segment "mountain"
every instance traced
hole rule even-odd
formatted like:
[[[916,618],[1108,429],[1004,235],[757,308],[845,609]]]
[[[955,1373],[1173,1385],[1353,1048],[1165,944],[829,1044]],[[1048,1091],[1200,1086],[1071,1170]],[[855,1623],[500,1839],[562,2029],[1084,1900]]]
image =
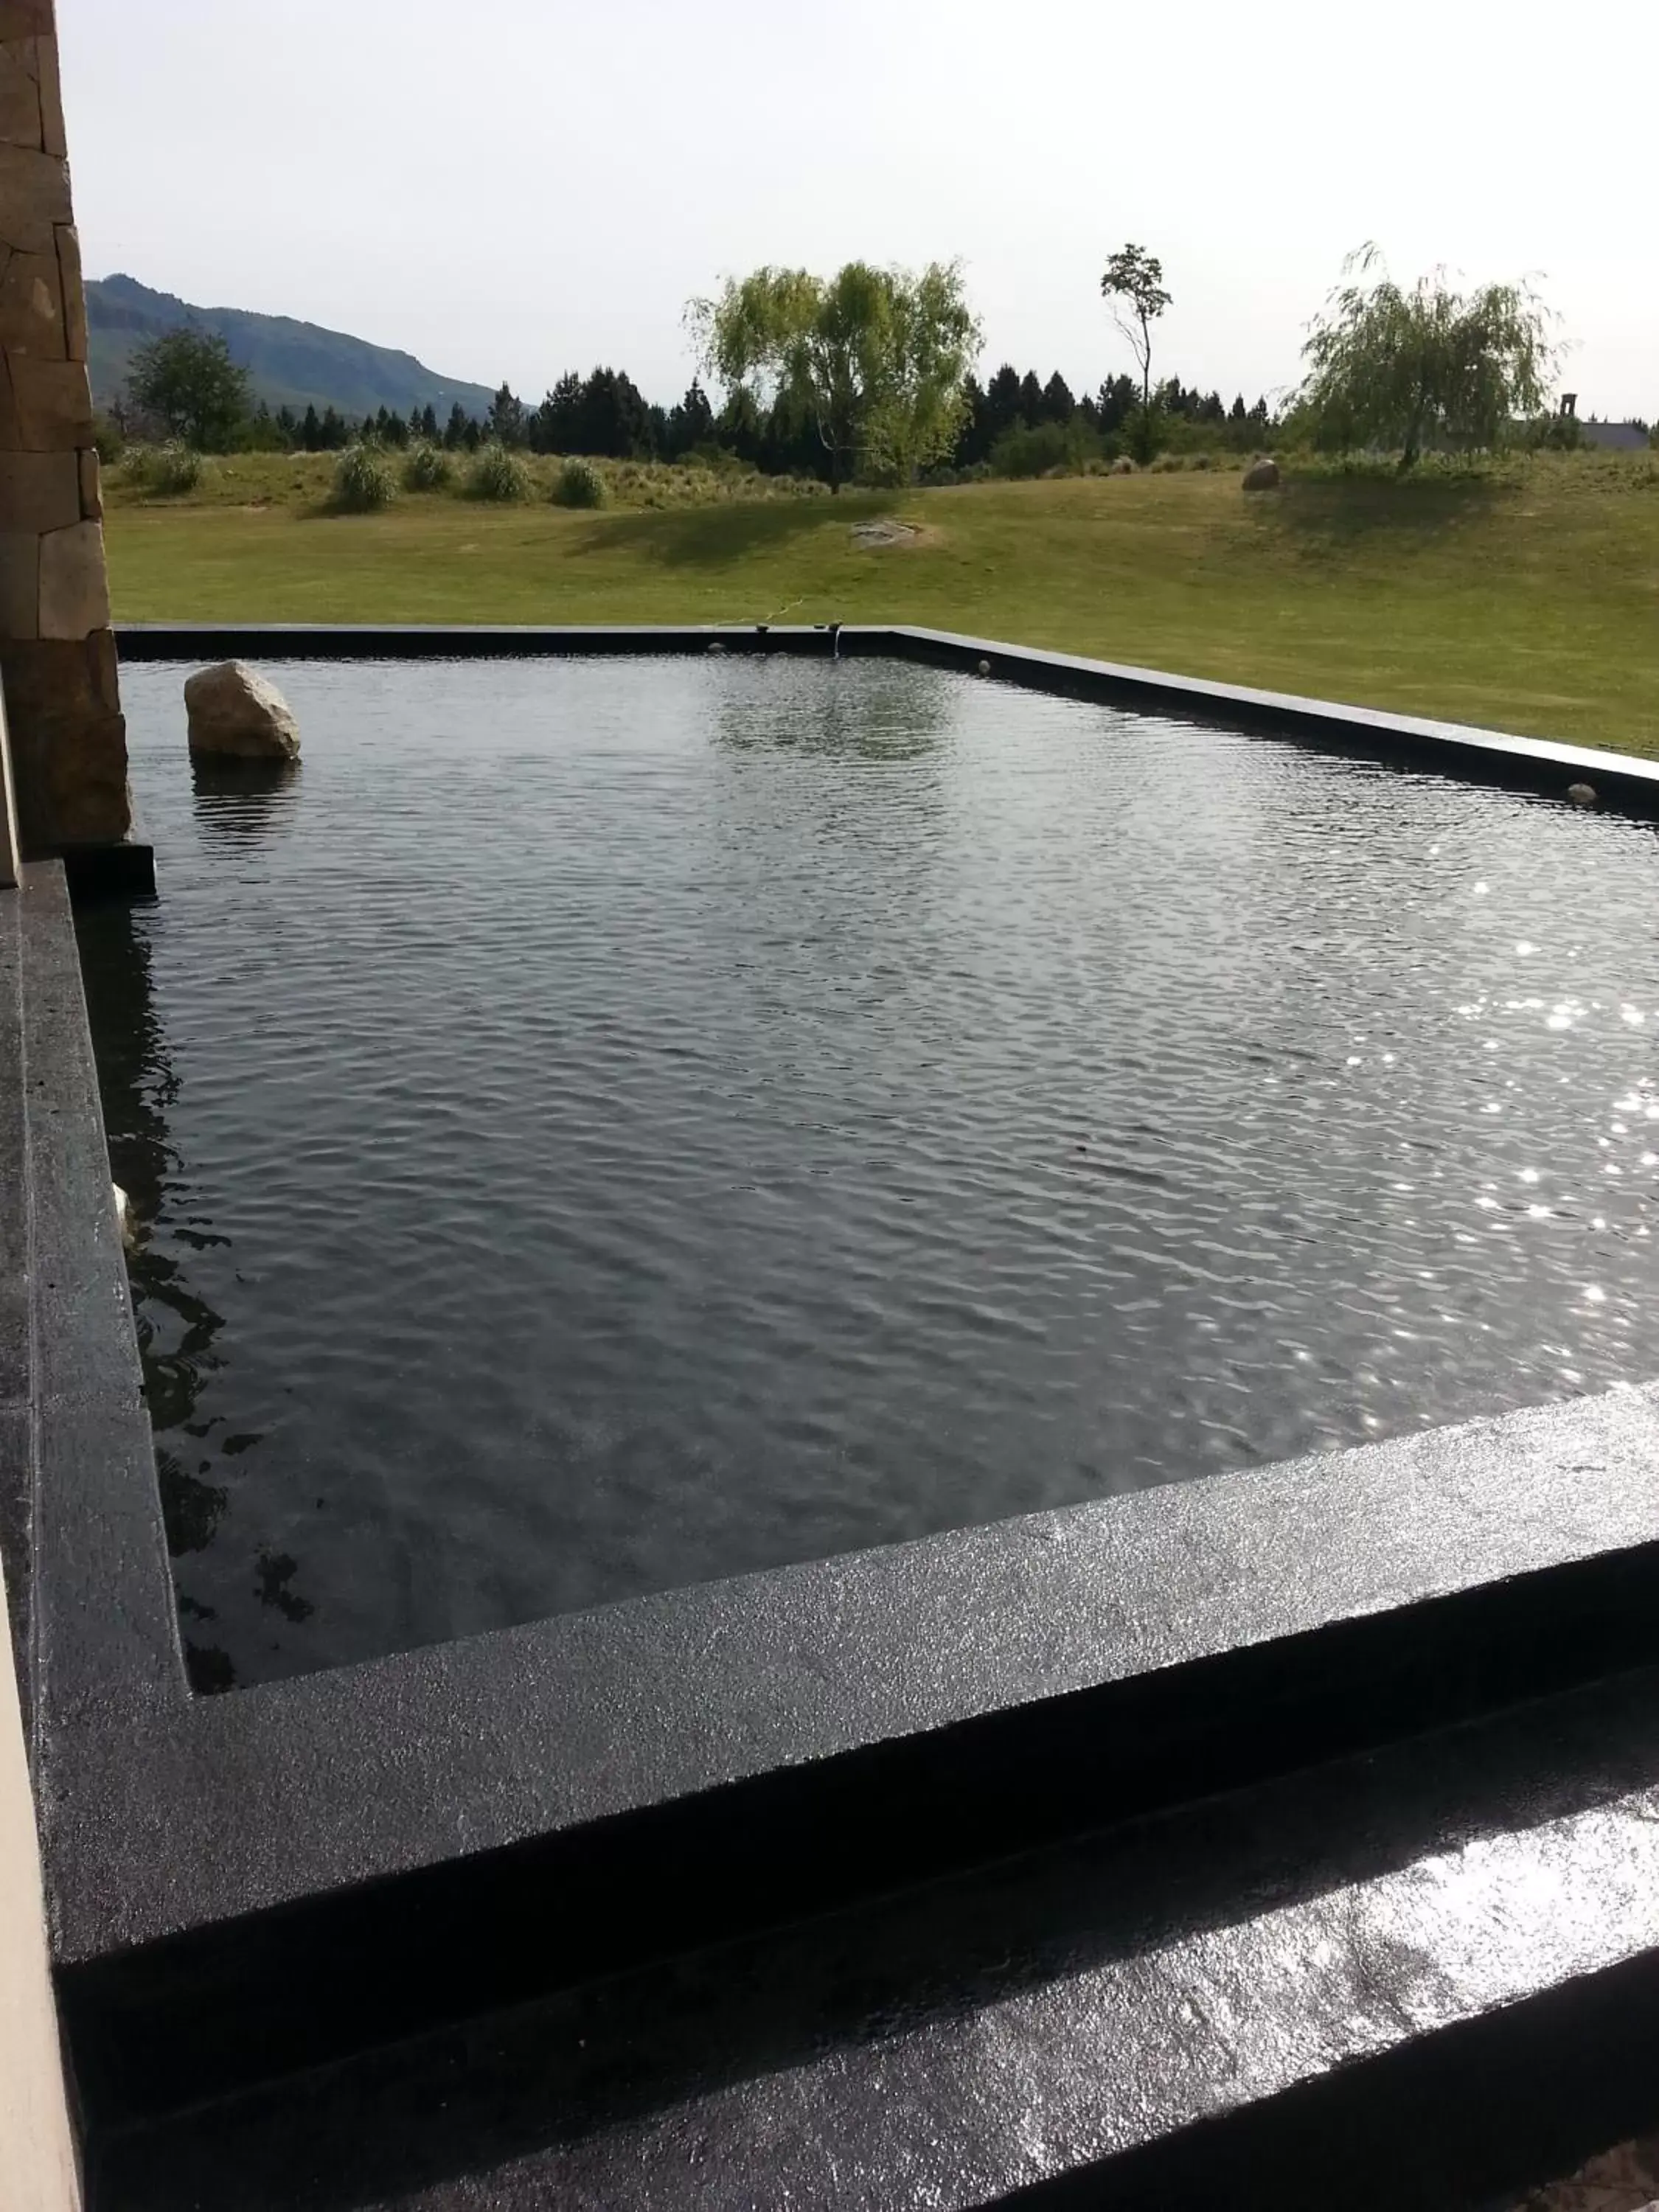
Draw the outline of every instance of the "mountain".
[[[274,408],[286,404],[300,410],[313,402],[320,410],[331,404],[350,418],[374,412],[381,406],[404,416],[430,403],[441,416],[456,401],[471,415],[483,416],[494,396],[489,388],[441,376],[410,355],[295,319],[227,308],[201,308],[149,288],[128,276],[118,274],[86,283],[91,376],[96,404],[106,407],[123,392],[133,351],[148,340],[187,320],[226,337],[234,361],[251,371],[254,394]]]

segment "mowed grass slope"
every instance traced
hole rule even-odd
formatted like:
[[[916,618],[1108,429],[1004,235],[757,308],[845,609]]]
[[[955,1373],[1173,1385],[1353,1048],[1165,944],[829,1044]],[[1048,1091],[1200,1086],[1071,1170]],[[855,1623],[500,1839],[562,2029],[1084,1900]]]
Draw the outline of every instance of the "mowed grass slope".
[[[1243,495],[1237,474],[1195,471],[968,486],[896,495],[744,498],[572,514],[544,503],[495,508],[448,494],[404,497],[377,516],[336,517],[319,509],[327,471],[316,462],[222,462],[190,503],[110,503],[108,537],[117,619],[564,623],[823,621],[915,623],[1209,677],[1659,755],[1659,457],[1541,457],[1496,477],[1464,482],[1296,481],[1277,494]],[[852,542],[853,522],[889,513],[921,526],[917,544],[871,551]],[[654,497],[652,471],[637,471],[620,499]]]

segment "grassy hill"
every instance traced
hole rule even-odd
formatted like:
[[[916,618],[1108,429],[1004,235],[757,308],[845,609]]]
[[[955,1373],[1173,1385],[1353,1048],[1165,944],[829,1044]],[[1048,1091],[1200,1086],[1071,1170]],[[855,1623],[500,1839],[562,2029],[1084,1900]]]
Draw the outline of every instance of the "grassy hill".
[[[1195,674],[1659,755],[1659,456],[1546,456],[1476,481],[1294,481],[1280,494],[1243,495],[1237,474],[1190,472],[965,486],[892,497],[726,498],[720,504],[672,503],[678,470],[612,470],[612,507],[579,514],[545,504],[489,508],[449,493],[405,498],[374,517],[326,514],[327,464],[307,457],[252,457],[217,463],[191,503],[145,504],[112,486],[107,533],[118,617],[156,619],[488,621],[909,621]],[[854,543],[852,523],[889,512],[921,526],[917,543],[873,551]]]
[[[403,416],[429,403],[444,416],[457,400],[470,415],[483,416],[493,394],[482,386],[446,378],[428,369],[413,356],[305,322],[230,308],[198,307],[119,274],[87,283],[89,361],[95,401],[108,406],[123,391],[133,351],[148,340],[189,319],[226,337],[235,362],[250,370],[255,395],[274,407],[334,406],[349,416],[360,417],[383,406]]]

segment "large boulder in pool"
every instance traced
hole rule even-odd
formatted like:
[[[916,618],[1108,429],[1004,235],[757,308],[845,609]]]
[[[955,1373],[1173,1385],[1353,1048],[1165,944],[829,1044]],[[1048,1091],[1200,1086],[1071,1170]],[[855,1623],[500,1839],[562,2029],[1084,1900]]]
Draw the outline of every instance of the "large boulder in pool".
[[[1275,489],[1280,487],[1281,475],[1278,461],[1269,457],[1262,457],[1254,460],[1243,477],[1242,488],[1246,493]]]
[[[269,680],[240,662],[230,661],[202,670],[188,679],[185,688],[191,753],[197,757],[284,762],[298,760],[301,746],[297,722],[285,699]]]

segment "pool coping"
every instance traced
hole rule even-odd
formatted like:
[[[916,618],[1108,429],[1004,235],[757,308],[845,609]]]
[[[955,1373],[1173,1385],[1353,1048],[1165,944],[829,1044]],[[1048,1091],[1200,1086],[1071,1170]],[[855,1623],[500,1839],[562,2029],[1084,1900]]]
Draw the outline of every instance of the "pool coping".
[[[1659,1386],[1571,1403],[638,1601],[204,1700],[186,1686],[83,998],[62,871],[31,864],[15,900],[33,1360],[27,1579],[19,1599],[59,1995],[85,2108],[95,2130],[133,2124],[187,2103],[661,1954],[825,1912],[979,1862],[1591,1686],[1659,1661]],[[1516,1959],[1500,2005],[1480,1985],[1435,2018],[1435,2033],[1659,1960],[1659,1899],[1651,1911]],[[840,649],[923,655],[1059,688],[1170,707],[1191,690],[1175,680],[925,631],[842,631]],[[965,2203],[1079,2174],[1126,2146],[1087,2131],[1031,2165],[1028,2145],[965,2193],[890,2200]],[[1334,2063],[1329,2051],[1288,2051],[1277,2076],[1230,2090],[1224,2038],[1208,2054],[1212,2113],[1300,2090]],[[285,647],[315,631],[146,630],[147,658]],[[470,650],[586,651],[593,631],[464,633]],[[1604,757],[1510,740],[1498,766],[1528,781]],[[605,651],[706,649],[732,631],[605,632]],[[1615,1821],[1615,1852],[1636,1865],[1654,1824],[1648,1795],[1631,1790]],[[1403,2002],[1389,2027],[1354,2042],[1352,2060],[1409,2050],[1427,2031]],[[1144,2142],[1190,2124],[1191,2102],[1145,2081]],[[1402,743],[1489,748],[1489,735],[1389,719]],[[1199,686],[1218,715],[1268,714],[1269,696]],[[1606,1806],[1583,1829],[1583,1880],[1606,1876]],[[349,632],[353,658],[389,636],[445,651],[459,632]],[[1352,737],[1358,712],[1305,702],[1310,732]],[[838,641],[815,629],[747,650],[832,651]],[[1659,768],[1622,763],[1643,790],[1659,787]],[[418,1993],[398,1966],[416,1947],[423,1964]],[[1561,1842],[1539,1849],[1560,1880]]]

